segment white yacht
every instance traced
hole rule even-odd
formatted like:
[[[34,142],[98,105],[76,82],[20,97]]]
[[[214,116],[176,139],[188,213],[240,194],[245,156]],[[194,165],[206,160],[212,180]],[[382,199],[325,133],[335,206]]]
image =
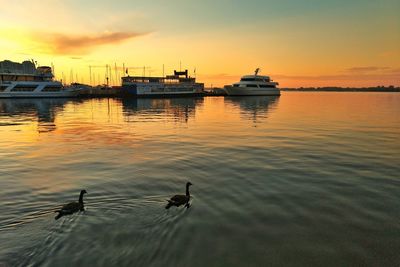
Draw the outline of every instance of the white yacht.
[[[261,69],[257,68],[254,75],[246,75],[241,78],[240,82],[229,85],[224,87],[225,92],[230,96],[244,96],[251,95],[256,96],[261,95],[280,96],[280,91],[277,87],[278,83],[273,81],[269,76],[262,76],[257,74]]]
[[[41,66],[36,68],[35,63],[28,61],[20,63],[13,62],[8,60],[0,61],[0,98],[29,98],[33,97],[37,98],[58,97],[72,97],[77,96],[78,90],[71,88],[65,89],[61,82],[53,80],[54,76],[51,67]]]

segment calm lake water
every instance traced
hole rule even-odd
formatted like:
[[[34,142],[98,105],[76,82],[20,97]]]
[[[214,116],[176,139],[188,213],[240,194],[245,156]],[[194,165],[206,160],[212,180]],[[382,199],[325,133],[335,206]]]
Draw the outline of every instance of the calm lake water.
[[[400,93],[296,93],[284,92],[281,97],[249,97],[239,98],[219,97],[168,99],[92,99],[86,100],[50,99],[0,100],[0,266],[287,266],[400,266]],[[77,200],[81,189],[89,191],[85,197],[86,211],[54,220],[54,210],[64,203]],[[164,209],[166,199],[177,193],[184,193],[186,180],[193,182],[191,207]]]

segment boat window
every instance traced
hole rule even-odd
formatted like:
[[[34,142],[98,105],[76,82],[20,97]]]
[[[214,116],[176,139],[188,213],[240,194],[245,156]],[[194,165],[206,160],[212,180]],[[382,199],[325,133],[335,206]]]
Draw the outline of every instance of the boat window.
[[[164,88],[160,88],[156,87],[154,88],[150,88],[150,91],[153,92],[163,92],[164,90]]]
[[[234,84],[233,87],[239,87],[239,84]]]
[[[188,88],[184,87],[181,88],[177,87],[166,87],[165,90],[165,92],[190,92],[194,90],[190,87],[186,87]]]
[[[153,79],[149,80],[149,78],[141,77],[124,77],[122,78],[123,82],[130,83],[143,83],[156,82],[155,79]]]
[[[257,78],[242,78],[241,81],[247,82],[251,82],[255,81],[259,82],[263,82],[267,81],[268,83],[269,79]]]
[[[55,86],[47,86],[41,91],[46,92],[57,92],[61,90],[61,87],[57,86],[59,87]]]
[[[32,76],[27,76],[19,75],[18,77],[17,75],[15,80],[18,81],[34,81],[34,77]]]
[[[5,81],[14,81],[15,79],[15,77],[11,75],[2,75],[2,80]]]
[[[255,84],[247,84],[246,87],[259,87]]]
[[[275,86],[273,85],[267,85],[264,84],[260,85],[260,87],[265,88],[275,88]]]
[[[0,86],[0,92],[6,91],[4,90],[9,86]]]
[[[16,86],[10,91],[17,92],[31,92],[35,90],[37,86]]]
[[[149,78],[149,82],[152,83],[159,83],[160,82],[159,78]]]
[[[27,88],[27,87],[31,88],[35,88],[38,86],[34,84],[18,84],[14,87],[19,88]]]

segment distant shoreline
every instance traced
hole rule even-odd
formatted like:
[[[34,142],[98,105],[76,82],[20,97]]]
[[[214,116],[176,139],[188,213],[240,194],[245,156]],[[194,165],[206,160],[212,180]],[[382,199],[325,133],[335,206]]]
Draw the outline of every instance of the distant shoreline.
[[[289,88],[280,88],[281,91],[290,92],[400,92],[400,87],[388,86],[390,87],[381,87],[377,87],[355,88],[345,87],[347,88],[337,87],[311,87]],[[215,87],[211,88],[206,88],[205,87],[206,95],[225,95],[225,93],[222,88],[218,87]]]
[[[345,87],[347,88],[337,87],[311,87],[289,88],[282,88],[279,90],[284,91],[305,92],[400,92],[400,87],[388,86],[390,87],[382,87],[378,86],[378,87],[355,88]]]

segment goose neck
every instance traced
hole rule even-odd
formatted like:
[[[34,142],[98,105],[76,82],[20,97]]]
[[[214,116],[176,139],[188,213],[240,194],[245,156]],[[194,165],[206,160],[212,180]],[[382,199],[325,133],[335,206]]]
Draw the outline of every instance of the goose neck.
[[[79,203],[83,203],[83,195],[85,194],[81,193],[79,197]]]
[[[190,196],[189,189],[189,185],[186,185],[186,196]]]

